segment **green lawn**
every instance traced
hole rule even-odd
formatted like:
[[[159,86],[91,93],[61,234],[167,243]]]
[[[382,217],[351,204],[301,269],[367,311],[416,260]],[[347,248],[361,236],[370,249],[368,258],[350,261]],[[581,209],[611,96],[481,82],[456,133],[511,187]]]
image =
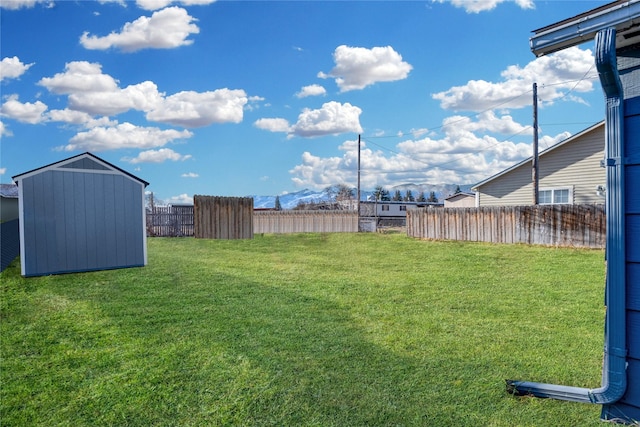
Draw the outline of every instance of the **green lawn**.
[[[149,263],[148,267],[26,279],[21,278],[17,261],[0,276],[0,425],[5,426],[162,426],[263,426],[599,426],[600,406],[512,396],[505,392],[505,378],[598,388],[602,364],[604,251],[415,240],[399,234],[302,234],[256,236],[253,240],[236,241],[154,238],[148,241]]]

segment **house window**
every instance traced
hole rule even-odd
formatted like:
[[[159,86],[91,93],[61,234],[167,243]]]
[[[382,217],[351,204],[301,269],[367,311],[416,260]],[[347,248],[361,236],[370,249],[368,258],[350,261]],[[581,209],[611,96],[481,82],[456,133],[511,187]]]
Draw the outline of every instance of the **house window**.
[[[399,208],[400,211],[406,211],[406,207],[405,205],[401,205]]]
[[[382,205],[382,211],[389,211],[389,205]]]
[[[573,199],[572,188],[547,188],[539,190],[539,204],[543,205],[556,204],[573,204]]]

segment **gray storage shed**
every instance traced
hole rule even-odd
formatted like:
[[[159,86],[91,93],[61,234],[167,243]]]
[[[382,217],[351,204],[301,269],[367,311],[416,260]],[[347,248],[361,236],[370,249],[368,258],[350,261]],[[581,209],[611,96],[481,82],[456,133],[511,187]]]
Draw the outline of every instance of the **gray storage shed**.
[[[147,263],[144,189],[149,183],[89,153],[85,153],[12,177],[19,190],[20,254],[22,276],[36,276],[53,274],[143,266]]]

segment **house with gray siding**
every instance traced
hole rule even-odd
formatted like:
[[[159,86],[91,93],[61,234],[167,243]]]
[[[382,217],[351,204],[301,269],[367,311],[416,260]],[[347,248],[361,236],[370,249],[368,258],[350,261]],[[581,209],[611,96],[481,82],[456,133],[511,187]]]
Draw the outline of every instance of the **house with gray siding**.
[[[606,181],[606,172],[602,165],[605,143],[604,120],[566,139],[539,153],[539,185],[539,204],[604,204],[603,194]],[[529,158],[475,185],[472,190],[476,192],[476,206],[513,206],[534,204],[532,177],[532,158]]]
[[[18,205],[18,187],[14,184],[0,184],[0,223],[18,219],[19,214]]]
[[[144,190],[148,183],[90,153],[85,153],[12,177],[18,186],[21,272],[23,276],[33,276],[140,266],[146,265],[147,261]]]

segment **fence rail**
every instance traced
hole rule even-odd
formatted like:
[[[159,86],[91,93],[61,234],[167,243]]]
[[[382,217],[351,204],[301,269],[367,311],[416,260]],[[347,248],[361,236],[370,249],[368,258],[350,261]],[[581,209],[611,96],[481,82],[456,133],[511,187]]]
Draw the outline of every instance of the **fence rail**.
[[[606,220],[605,207],[601,205],[535,205],[529,206],[434,209],[418,209],[407,212],[407,234],[412,237],[440,240],[457,240],[499,243],[518,243],[595,248],[604,248],[606,243]]]
[[[285,233],[308,232],[358,232],[358,217],[357,212],[353,211],[257,211],[253,215],[255,233]]]

